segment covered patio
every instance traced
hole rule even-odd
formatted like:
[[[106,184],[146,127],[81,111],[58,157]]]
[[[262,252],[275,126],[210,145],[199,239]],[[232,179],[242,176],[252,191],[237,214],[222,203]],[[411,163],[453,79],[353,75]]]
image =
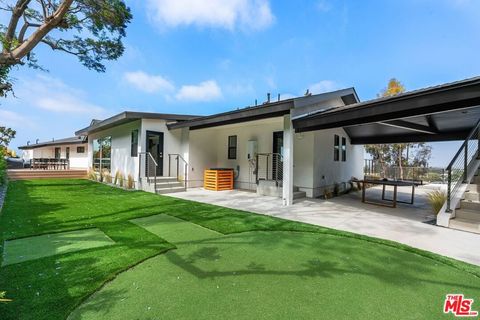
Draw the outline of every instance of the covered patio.
[[[236,190],[215,192],[197,188],[170,195],[174,197],[217,205],[276,217],[288,220],[293,220],[336,229],[398,242],[414,247],[443,255],[474,264],[480,265],[480,253],[476,245],[480,242],[480,235],[436,226],[430,223],[433,217],[426,201],[425,194],[433,189],[429,186],[420,186],[417,191],[417,197],[414,205],[401,204],[394,210],[388,208],[361,203],[361,192],[355,192],[328,200],[314,199],[308,199],[296,200],[293,205],[287,207],[282,205],[282,200],[276,197],[260,196],[252,192]],[[401,189],[399,193],[399,197],[408,197],[409,191]],[[381,193],[381,188],[372,188],[371,192]]]

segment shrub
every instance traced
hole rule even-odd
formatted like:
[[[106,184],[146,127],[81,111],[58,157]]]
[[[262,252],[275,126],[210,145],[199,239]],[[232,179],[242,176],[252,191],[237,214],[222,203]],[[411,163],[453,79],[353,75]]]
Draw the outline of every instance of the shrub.
[[[114,177],[114,181],[113,184],[116,185],[117,185],[118,180],[119,178],[120,172],[121,171],[117,170]]]
[[[432,209],[434,214],[437,215],[444,204],[447,198],[447,196],[445,192],[439,190],[435,190],[427,194],[427,198],[430,205]]]
[[[103,173],[104,178],[104,182],[107,183],[112,183],[112,177],[109,171],[107,170],[106,169]]]
[[[5,150],[0,145],[0,185],[2,185],[5,183],[7,175],[7,164],[5,158]]]
[[[88,171],[88,179],[93,180],[97,181],[95,180],[97,180],[97,176],[94,170],[92,169],[94,168],[89,168]]]
[[[124,186],[124,181],[125,179],[123,174],[121,173],[120,172],[118,178],[119,186],[122,187]]]
[[[127,178],[127,189],[133,189],[134,187],[134,180],[132,175],[130,173]]]

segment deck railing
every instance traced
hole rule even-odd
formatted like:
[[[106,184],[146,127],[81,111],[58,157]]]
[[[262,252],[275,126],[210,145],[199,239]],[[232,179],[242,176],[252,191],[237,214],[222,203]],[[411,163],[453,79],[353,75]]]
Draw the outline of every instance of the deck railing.
[[[255,173],[257,186],[260,180],[275,181],[277,187],[282,183],[283,179],[283,156],[279,153],[258,153],[256,156],[256,168]]]
[[[475,127],[471,131],[463,143],[446,169],[447,173],[447,191],[446,212],[452,212],[452,200],[459,196],[459,191],[462,184],[468,184],[473,176],[475,170],[478,170],[478,160],[480,157],[480,122],[479,120]]]
[[[168,154],[168,176],[171,177],[176,177],[178,182],[183,182],[185,190],[186,191],[187,190],[188,174],[188,162],[179,154]]]
[[[142,172],[144,172],[146,178],[148,183],[150,183],[150,180],[153,176],[154,186],[154,190],[156,190],[157,182],[157,170],[158,164],[150,152],[143,152],[139,153],[139,181],[142,180]],[[143,169],[145,170],[142,170],[142,163],[144,163],[145,167]]]

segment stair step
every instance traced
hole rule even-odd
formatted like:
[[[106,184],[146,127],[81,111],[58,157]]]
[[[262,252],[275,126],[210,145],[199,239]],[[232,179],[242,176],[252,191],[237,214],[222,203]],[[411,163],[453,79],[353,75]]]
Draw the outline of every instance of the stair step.
[[[176,181],[158,182],[157,180],[156,187],[157,189],[168,188],[179,187],[183,187],[183,184],[180,182]]]
[[[455,218],[451,220],[450,219],[449,228],[465,231],[476,233],[480,233],[480,222],[475,220],[468,219],[462,218]]]
[[[156,177],[156,179],[157,183],[166,182],[178,182],[178,179],[175,177]],[[155,178],[153,177],[147,177],[149,183],[150,182],[154,182],[155,180]]]
[[[476,201],[474,201],[462,200],[460,203],[460,208],[463,209],[478,211],[480,212],[480,202]]]
[[[455,216],[456,218],[465,219],[475,220],[479,222],[480,224],[480,211],[464,209],[459,209],[455,210]]]
[[[172,193],[181,192],[185,191],[185,189],[182,185],[182,187],[162,188],[157,188],[156,193],[159,194],[167,194]]]
[[[306,192],[302,191],[296,191],[294,192],[293,193],[293,197],[294,201],[296,199],[301,199],[306,197]]]
[[[472,192],[480,193],[480,184],[469,184],[468,188],[466,189]]]
[[[472,201],[480,202],[480,193],[477,192],[467,191],[464,195],[465,200]]]
[[[35,179],[70,178],[70,179],[75,178],[86,178],[87,174],[87,170],[8,170],[7,173],[10,180],[24,180]]]

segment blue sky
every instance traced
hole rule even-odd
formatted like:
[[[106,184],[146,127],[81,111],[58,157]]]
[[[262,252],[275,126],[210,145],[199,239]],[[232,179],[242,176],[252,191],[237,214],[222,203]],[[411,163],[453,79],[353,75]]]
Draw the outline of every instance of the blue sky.
[[[397,1],[313,0],[309,1],[225,0],[132,0],[127,2],[134,16],[125,40],[126,52],[118,61],[107,63],[107,73],[100,74],[87,70],[72,57],[39,46],[36,51],[39,61],[49,72],[21,68],[14,71],[16,97],[0,101],[0,122],[17,129],[17,138],[10,144],[13,148],[31,141],[72,136],[74,131],[87,126],[92,118],[105,118],[125,110],[197,114],[209,114],[242,107],[265,100],[267,92],[285,97],[303,94],[309,87],[314,93],[354,86],[362,100],[374,98],[392,76],[400,79],[409,90],[480,75],[480,40],[480,2],[475,0],[407,0]],[[456,150],[457,143],[434,144],[433,165],[445,166]],[[1,13],[0,18],[4,25],[7,17]]]

